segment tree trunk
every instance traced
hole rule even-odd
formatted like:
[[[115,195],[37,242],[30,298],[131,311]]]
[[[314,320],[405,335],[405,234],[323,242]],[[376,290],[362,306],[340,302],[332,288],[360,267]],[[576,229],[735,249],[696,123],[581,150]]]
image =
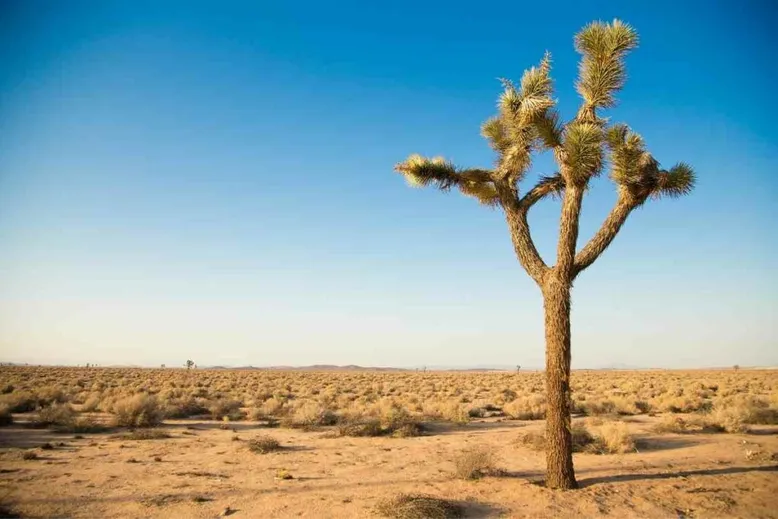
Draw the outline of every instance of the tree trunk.
[[[574,473],[572,452],[570,393],[571,343],[570,312],[570,302],[571,282],[560,279],[552,273],[545,282],[543,289],[545,321],[546,353],[546,389],[547,401],[546,424],[546,457],[547,463],[546,486],[553,489],[571,489],[578,488]]]

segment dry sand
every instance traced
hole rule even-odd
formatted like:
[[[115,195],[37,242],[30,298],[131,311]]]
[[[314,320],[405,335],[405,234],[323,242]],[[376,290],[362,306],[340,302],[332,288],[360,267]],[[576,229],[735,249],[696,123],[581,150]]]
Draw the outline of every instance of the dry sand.
[[[426,436],[411,438],[328,438],[326,430],[308,432],[291,429],[270,429],[251,422],[234,423],[226,430],[216,421],[168,421],[163,428],[173,436],[165,440],[127,440],[114,433],[85,435],[81,438],[14,425],[0,429],[0,498],[23,517],[123,518],[213,518],[227,515],[239,518],[306,517],[324,518],[375,517],[374,507],[379,500],[403,492],[421,492],[464,502],[469,517],[663,517],[778,517],[778,426],[761,426],[750,434],[654,434],[650,430],[657,417],[628,417],[630,430],[639,437],[638,452],[620,455],[575,454],[575,462],[581,490],[564,492],[551,491],[542,487],[544,455],[515,444],[520,432],[542,429],[543,422],[480,420],[464,426],[438,425]],[[465,447],[484,444],[493,448],[504,475],[471,481],[454,479],[452,461]],[[277,438],[284,447],[281,451],[262,455],[249,451],[245,441],[265,432]],[[35,447],[40,459],[21,460],[22,449]],[[44,450],[38,448],[48,441],[55,448]],[[285,471],[292,479],[278,478]]]

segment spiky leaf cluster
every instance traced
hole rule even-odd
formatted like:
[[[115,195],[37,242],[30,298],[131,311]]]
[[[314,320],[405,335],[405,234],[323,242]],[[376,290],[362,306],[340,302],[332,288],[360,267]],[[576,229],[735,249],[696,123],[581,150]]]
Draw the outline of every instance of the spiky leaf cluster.
[[[524,178],[531,165],[532,153],[541,150],[552,150],[560,172],[544,178],[523,196],[510,202],[514,207],[527,208],[543,197],[562,193],[566,186],[586,187],[590,179],[599,174],[609,158],[611,167],[611,178],[635,203],[642,203],[649,197],[686,195],[693,187],[695,182],[694,171],[683,163],[665,171],[646,149],[642,137],[622,124],[611,125],[597,115],[597,110],[614,106],[616,92],[623,86],[626,76],[624,61],[626,54],[637,46],[638,38],[633,28],[617,19],[610,23],[594,22],[583,29],[575,36],[575,48],[582,56],[579,66],[579,78],[576,85],[583,101],[576,117],[567,123],[561,123],[553,95],[553,85],[550,75],[551,57],[547,52],[538,65],[525,71],[519,83],[502,80],[503,90],[497,104],[497,114],[484,122],[480,130],[498,156],[494,170],[462,169],[439,157],[428,159],[414,154],[395,168],[414,186],[434,186],[445,191],[454,187],[485,204],[494,205],[519,196],[518,182]]]
[[[695,182],[695,175],[693,169],[685,163],[680,163],[669,170],[662,170],[658,161],[647,151],[642,137],[627,126],[622,124],[610,126],[606,133],[606,141],[610,149],[611,169],[611,179],[625,190],[637,201],[641,203],[650,196],[657,197],[665,196],[676,197],[687,194],[693,189]]]
[[[495,205],[498,201],[497,192],[492,182],[490,171],[481,169],[459,169],[450,162],[441,157],[435,157],[431,159],[415,154],[395,166],[395,170],[404,175],[408,183],[414,187],[434,186],[441,190],[446,191],[454,187],[459,188],[462,193],[477,199],[481,203],[487,205]]]
[[[498,153],[496,175],[514,185],[524,177],[531,164],[531,155],[533,151],[545,145],[558,143],[560,131],[558,118],[552,109],[556,102],[552,99],[553,85],[550,76],[550,54],[546,53],[538,66],[525,71],[518,86],[508,80],[502,80],[504,89],[498,100],[498,114],[485,122],[482,127],[482,134],[489,142],[491,147]]]
[[[632,27],[618,20],[608,24],[600,21],[589,24],[575,36],[575,48],[582,56],[579,66],[579,77],[576,87],[584,102],[578,117],[594,123],[596,118],[595,109],[611,107],[615,104],[615,93],[622,88],[626,77],[624,58],[627,53],[638,45],[637,33]]]

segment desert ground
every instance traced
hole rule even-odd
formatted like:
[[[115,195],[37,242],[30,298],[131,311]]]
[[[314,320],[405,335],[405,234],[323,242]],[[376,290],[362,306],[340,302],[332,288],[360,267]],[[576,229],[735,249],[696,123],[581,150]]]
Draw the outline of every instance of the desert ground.
[[[0,515],[23,517],[264,517],[718,517],[778,517],[778,372],[770,370],[664,371],[575,371],[573,376],[575,455],[579,491],[551,491],[543,487],[543,373],[305,371],[20,367],[0,367]]]

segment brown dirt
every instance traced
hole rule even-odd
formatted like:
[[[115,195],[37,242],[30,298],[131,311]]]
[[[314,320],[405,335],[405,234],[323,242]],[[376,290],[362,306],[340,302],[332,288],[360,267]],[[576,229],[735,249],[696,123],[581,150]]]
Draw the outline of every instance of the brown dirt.
[[[480,420],[464,426],[437,425],[429,435],[413,438],[332,438],[325,429],[311,432],[287,429],[270,429],[251,422],[234,423],[224,430],[218,422],[170,421],[164,425],[171,439],[131,440],[113,433],[85,434],[82,438],[14,425],[0,429],[0,493],[3,503],[24,517],[123,518],[209,518],[228,515],[238,518],[305,517],[374,517],[377,502],[400,493],[423,493],[463,503],[467,517],[667,517],[778,517],[778,427],[760,425],[750,434],[657,434],[650,431],[658,417],[628,417],[630,431],[638,437],[638,452],[618,455],[575,454],[575,466],[581,490],[565,492],[551,491],[542,486],[544,455],[517,444],[519,433],[542,429],[543,422]],[[453,478],[453,461],[464,448],[483,444],[493,449],[501,472],[472,482]],[[266,433],[279,440],[283,449],[265,454],[252,453],[247,447],[248,439]],[[37,446],[38,460],[21,460],[20,450]],[[48,441],[54,449],[38,448]]]

